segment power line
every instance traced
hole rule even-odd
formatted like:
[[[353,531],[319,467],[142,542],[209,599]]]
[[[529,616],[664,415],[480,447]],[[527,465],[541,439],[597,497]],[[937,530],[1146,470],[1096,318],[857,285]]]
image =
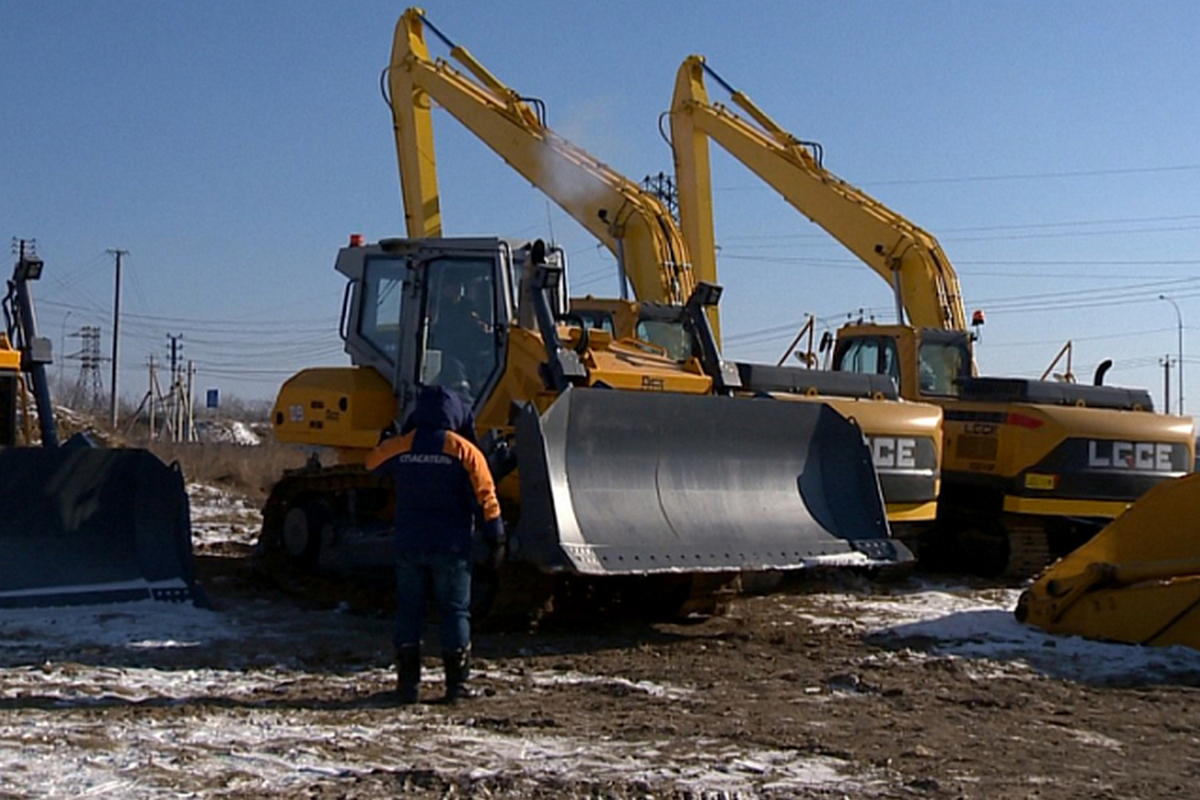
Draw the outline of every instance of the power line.
[[[860,187],[883,186],[931,185],[1031,180],[1050,180],[1126,175],[1177,173],[1200,170],[1200,163],[1151,167],[1111,168],[1106,169],[1031,173],[1018,173],[949,177],[911,178],[858,181],[852,184]],[[713,191],[742,191],[765,188],[765,184],[735,184],[717,187]]]

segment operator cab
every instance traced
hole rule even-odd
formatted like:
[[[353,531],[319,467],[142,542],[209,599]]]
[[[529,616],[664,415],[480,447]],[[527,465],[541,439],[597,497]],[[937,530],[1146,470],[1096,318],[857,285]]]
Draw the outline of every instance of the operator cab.
[[[902,326],[860,325],[844,327],[838,334],[832,368],[836,371],[888,376],[896,383],[903,397],[939,399],[961,395],[963,381],[971,376],[971,357],[968,333],[928,329],[916,330]],[[917,363],[917,375],[905,375],[904,365]]]
[[[607,332],[615,339],[629,339],[648,344],[661,351],[668,358],[678,363],[683,363],[699,354],[700,349],[693,331],[687,323],[682,307],[655,303],[593,298],[589,297],[573,298],[568,318],[580,321],[587,329]]]
[[[514,312],[513,269],[514,253],[510,245],[498,239],[452,240],[390,240],[342,249],[336,268],[349,279],[341,326],[346,351],[356,366],[368,366],[393,377],[401,407],[408,407],[419,385],[437,385],[452,389],[469,399],[476,410],[497,382],[504,363],[508,326]]]

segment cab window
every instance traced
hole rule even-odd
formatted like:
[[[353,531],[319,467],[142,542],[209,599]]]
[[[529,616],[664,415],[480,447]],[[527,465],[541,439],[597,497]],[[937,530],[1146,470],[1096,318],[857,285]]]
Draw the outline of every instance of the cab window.
[[[493,279],[493,261],[484,259],[444,258],[430,262],[428,271],[429,281],[427,303],[428,340],[422,363],[422,382],[453,389],[475,401],[499,366],[499,354],[495,331],[495,289]]]
[[[693,353],[691,338],[684,325],[678,322],[671,321],[643,319],[638,322],[636,329],[636,335],[638,339],[664,348],[669,358],[681,362],[691,357]]]
[[[899,386],[900,380],[899,358],[896,343],[893,339],[884,337],[865,337],[851,340],[846,347],[838,364],[838,369],[842,371],[890,376]]]
[[[958,379],[966,373],[967,356],[960,346],[955,343],[923,342],[919,349],[919,385],[921,394],[935,396],[957,396],[959,392]]]
[[[572,310],[571,316],[580,319],[587,330],[599,330],[607,333],[615,337],[615,326],[611,314],[605,311],[589,310]]]
[[[398,354],[402,290],[407,265],[403,259],[391,258],[374,258],[366,263],[359,329],[360,335],[394,364]]]

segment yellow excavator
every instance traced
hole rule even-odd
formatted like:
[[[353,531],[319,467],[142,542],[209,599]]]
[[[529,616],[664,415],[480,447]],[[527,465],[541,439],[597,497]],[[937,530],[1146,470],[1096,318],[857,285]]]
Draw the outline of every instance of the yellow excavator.
[[[143,600],[203,601],[195,577],[187,496],[181,472],[142,449],[96,447],[81,434],[60,443],[46,370],[52,358],[50,341],[38,335],[31,284],[41,277],[44,263],[24,242],[2,303],[5,325],[0,331],[0,509],[0,608],[97,604]]]
[[[1192,418],[1155,414],[1148,391],[1104,386],[1066,383],[979,376],[957,275],[936,238],[823,167],[820,145],[799,140],[713,71],[701,56],[690,56],[678,70],[670,115],[683,232],[691,249],[697,281],[716,281],[708,142],[711,138],[891,284],[894,292],[897,324],[849,324],[838,331],[832,366],[836,371],[891,376],[905,399],[937,404],[944,409],[944,455],[937,527],[919,543],[918,557],[927,563],[994,575],[1029,576],[1088,539],[1150,488],[1189,472],[1194,462],[1195,428]],[[708,98],[705,75],[718,82],[745,117]]]
[[[619,340],[655,348],[681,363],[706,351],[713,357],[700,360],[720,392],[826,404],[861,426],[872,452],[894,536],[901,536],[930,526],[935,518],[941,455],[941,410],[931,404],[899,402],[892,381],[872,376],[837,374],[815,370],[721,361],[716,298],[701,304],[713,327],[714,343],[695,342],[684,322],[687,301],[697,287],[688,246],[675,219],[658,197],[551,130],[544,121],[544,106],[521,97],[433,27],[419,10],[410,10],[401,21],[403,54],[395,57],[388,73],[409,235],[437,235],[441,228],[429,103],[438,102],[517,171],[598,239],[615,257],[620,277],[621,299],[571,298],[569,307],[575,319],[590,328],[601,328]],[[444,62],[431,60],[424,36],[425,28],[441,39],[454,59],[467,68],[469,76],[451,70]],[[628,299],[627,285],[632,287],[635,300]]]
[[[264,556],[339,574],[391,573],[389,490],[363,470],[362,459],[388,427],[402,423],[420,385],[448,385],[470,400],[475,417],[474,435],[489,458],[510,532],[509,558],[497,575],[477,575],[475,607],[512,612],[550,606],[557,611],[603,609],[611,603],[631,604],[654,613],[713,611],[742,574],[824,565],[888,565],[911,560],[908,550],[890,539],[877,478],[859,428],[824,404],[725,396],[703,363],[732,378],[737,372],[721,364],[714,346],[679,361],[645,342],[618,338],[573,316],[568,304],[569,274],[564,253],[541,242],[516,243],[494,238],[442,238],[430,110],[435,100],[511,161],[520,156],[526,169],[556,170],[568,151],[556,145],[511,148],[510,139],[527,136],[529,107],[459,47],[449,47],[474,80],[427,54],[424,13],[412,8],[398,21],[391,63],[383,74],[395,129],[408,237],[365,243],[357,238],[339,252],[335,268],[348,280],[340,332],[353,367],[306,369],[283,384],[272,414],[278,440],[334,449],[339,463],[289,472],[275,485],[266,505],[261,543]],[[687,300],[685,325],[696,343],[715,342],[706,309],[720,297],[717,287],[693,285],[688,265],[663,249],[652,257],[673,267],[656,291]],[[624,250],[670,248],[659,233],[626,219],[620,198],[607,194],[595,217],[624,225]],[[599,177],[590,189],[608,193],[610,182]]]

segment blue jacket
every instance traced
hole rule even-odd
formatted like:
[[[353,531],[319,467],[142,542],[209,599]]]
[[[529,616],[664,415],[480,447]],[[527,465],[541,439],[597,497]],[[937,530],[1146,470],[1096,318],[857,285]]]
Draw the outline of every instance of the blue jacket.
[[[395,486],[396,524],[396,548],[413,552],[446,552],[468,556],[476,519],[480,521],[484,539],[490,544],[499,543],[504,535],[494,483],[483,453],[464,433],[470,432],[470,409],[458,395],[442,387],[423,387],[420,392],[413,412],[402,428],[403,433],[384,441],[367,456],[366,467],[376,473],[393,476]]]

